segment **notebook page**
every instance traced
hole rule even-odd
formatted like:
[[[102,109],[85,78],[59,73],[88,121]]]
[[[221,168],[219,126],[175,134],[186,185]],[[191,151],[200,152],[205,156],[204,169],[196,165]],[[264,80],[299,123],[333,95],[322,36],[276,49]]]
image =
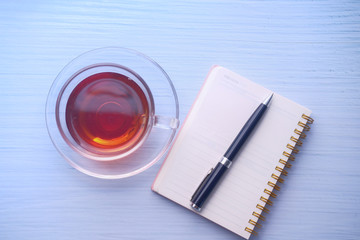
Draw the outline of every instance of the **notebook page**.
[[[213,68],[184,123],[153,185],[153,190],[189,209],[191,197],[209,169],[215,166],[250,116],[262,101],[273,92],[240,76],[224,68],[218,66]],[[274,94],[271,104],[248,140],[238,154],[231,167],[227,172],[199,214],[246,238],[250,238],[250,233],[245,231],[245,227],[254,228],[247,222],[251,219],[256,222],[257,218],[251,214],[255,211],[261,213],[256,207],[261,196],[269,197],[264,191],[264,189],[272,190],[267,181],[276,182],[271,177],[272,173],[276,173],[275,167],[279,165],[279,159],[288,160],[282,154],[295,129],[303,130],[297,125],[303,113],[310,115],[309,110],[277,94]]]

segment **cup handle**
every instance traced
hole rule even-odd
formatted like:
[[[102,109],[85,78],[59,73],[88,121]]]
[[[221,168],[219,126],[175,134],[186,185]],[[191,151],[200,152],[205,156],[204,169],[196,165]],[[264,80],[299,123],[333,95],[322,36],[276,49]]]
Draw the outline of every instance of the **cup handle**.
[[[179,119],[171,117],[155,115],[154,118],[154,127],[156,127],[164,129],[176,129],[178,128],[180,123]]]

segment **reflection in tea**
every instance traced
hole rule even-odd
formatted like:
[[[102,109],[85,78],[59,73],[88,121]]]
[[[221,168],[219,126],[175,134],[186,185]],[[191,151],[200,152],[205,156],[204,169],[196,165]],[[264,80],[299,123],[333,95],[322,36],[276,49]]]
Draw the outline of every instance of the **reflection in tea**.
[[[149,119],[149,104],[146,96],[141,88],[132,80],[122,74],[110,72],[102,72],[90,76],[79,83],[71,93],[66,106],[66,123],[70,133],[74,140],[82,147],[91,152],[105,151],[116,152],[126,152],[139,143],[146,133]]]

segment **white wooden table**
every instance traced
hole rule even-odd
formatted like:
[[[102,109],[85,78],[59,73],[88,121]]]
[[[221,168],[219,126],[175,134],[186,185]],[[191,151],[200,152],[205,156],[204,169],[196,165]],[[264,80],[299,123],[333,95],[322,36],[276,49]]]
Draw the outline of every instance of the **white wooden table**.
[[[79,54],[98,47],[117,46],[135,49],[153,58],[167,71],[176,87],[180,103],[180,119],[184,119],[208,71],[213,64],[222,65],[313,110],[314,123],[311,131],[273,206],[257,236],[251,239],[359,239],[360,233],[360,149],[360,1],[197,1],[58,1],[15,1],[0,2],[0,236],[0,240],[17,239],[179,239],[239,239],[236,235],[151,192],[150,187],[162,161],[143,173],[127,179],[110,181],[89,177],[73,169],[55,150],[47,133],[44,114],[47,94],[52,82],[62,67]]]

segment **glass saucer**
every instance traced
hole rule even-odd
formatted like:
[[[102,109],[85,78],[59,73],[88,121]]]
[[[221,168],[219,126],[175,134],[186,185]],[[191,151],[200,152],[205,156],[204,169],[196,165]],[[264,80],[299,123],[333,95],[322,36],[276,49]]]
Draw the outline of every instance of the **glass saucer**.
[[[61,155],[77,170],[94,177],[109,179],[125,178],[139,173],[147,169],[159,160],[169,147],[179,126],[179,105],[175,89],[168,75],[156,62],[139,52],[123,48],[101,48],[84,53],[70,62],[58,75],[51,86],[46,103],[46,121],[49,134],[53,143]],[[106,148],[99,148],[94,150],[79,140],[77,135],[71,132],[67,112],[69,108],[70,96],[77,96],[76,89],[82,86],[85,80],[102,73],[109,73],[123,76],[141,89],[149,104],[148,120],[144,126],[146,130],[139,140],[127,150],[122,150]],[[112,103],[117,101],[119,96],[113,95],[114,99],[105,109],[118,105]],[[112,142],[111,138],[108,142]]]

